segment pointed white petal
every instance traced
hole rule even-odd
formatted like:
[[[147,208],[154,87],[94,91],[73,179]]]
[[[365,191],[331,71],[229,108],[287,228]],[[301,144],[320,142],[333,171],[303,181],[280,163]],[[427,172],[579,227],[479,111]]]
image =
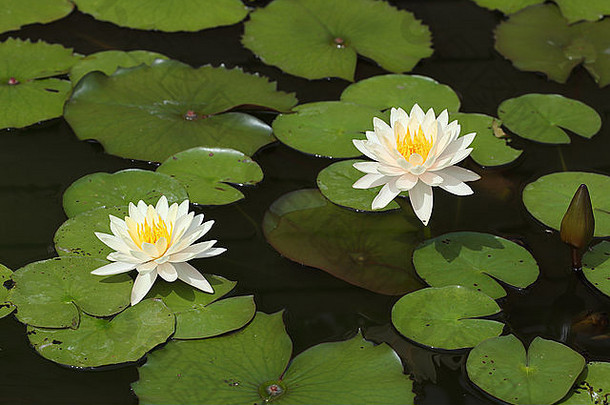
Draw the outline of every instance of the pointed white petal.
[[[135,305],[143,299],[152,287],[156,279],[157,275],[156,269],[151,271],[139,273],[134,283],[131,294],[131,306]]]
[[[422,182],[418,182],[409,192],[409,196],[414,212],[424,225],[427,225],[431,216],[433,204],[433,195],[431,187]]]
[[[127,272],[133,270],[136,266],[136,264],[132,263],[118,262],[114,262],[98,268],[92,271],[91,270],[91,274],[98,275],[113,275],[122,273]]]
[[[209,283],[202,274],[189,264],[184,262],[182,263],[175,263],[174,265],[176,269],[178,274],[178,278],[190,285],[191,285],[205,292],[211,293],[215,292]]]
[[[358,189],[366,189],[379,186],[379,185],[386,184],[391,178],[382,174],[366,174],[355,182],[351,187]]]
[[[401,191],[395,186],[396,181],[392,181],[386,184],[385,184],[373,201],[372,204],[372,209],[379,209],[383,208],[389,204]]]

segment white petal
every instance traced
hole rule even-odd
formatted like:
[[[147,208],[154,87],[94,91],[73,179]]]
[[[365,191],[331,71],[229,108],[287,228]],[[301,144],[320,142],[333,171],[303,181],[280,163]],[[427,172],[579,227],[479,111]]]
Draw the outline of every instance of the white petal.
[[[383,187],[375,198],[372,203],[372,209],[379,209],[383,208],[389,204],[401,191],[396,187],[396,181],[391,181]]]
[[[176,280],[178,276],[176,268],[171,264],[171,263],[168,262],[161,264],[160,263],[157,267],[157,271],[159,276],[165,280],[165,281],[172,282]]]
[[[379,167],[379,163],[377,162],[358,162],[353,164],[353,167],[358,170],[364,173],[373,173],[377,174],[378,173],[377,168]]]
[[[379,186],[379,185],[386,184],[391,178],[382,174],[366,174],[355,182],[351,187],[358,189],[366,189]]]
[[[459,180],[464,181],[474,181],[480,179],[480,176],[476,173],[458,166],[450,166],[442,169],[442,173],[447,174]],[[441,174],[440,171],[436,173]]]
[[[418,177],[410,173],[405,173],[405,174],[398,178],[396,182],[396,186],[399,190],[403,191],[407,191],[411,189],[417,182],[418,181]]]
[[[167,198],[166,198],[163,194],[158,201],[155,208],[158,214],[164,221],[166,220],[169,209]]]
[[[190,285],[191,285],[205,292],[211,293],[215,292],[209,283],[202,274],[189,264],[184,262],[182,263],[175,263],[174,265],[176,269],[178,274],[178,278]]]
[[[152,287],[156,279],[157,275],[156,269],[149,272],[143,272],[138,274],[134,283],[131,294],[131,306],[135,305],[143,299]]]
[[[121,238],[111,235],[103,233],[95,232],[95,236],[105,244],[109,247],[116,251],[125,252],[129,252],[130,248]]]
[[[114,262],[98,268],[92,271],[91,270],[91,274],[98,275],[113,275],[122,273],[130,271],[136,268],[136,263]]]
[[[419,179],[429,186],[437,186],[443,183],[444,179],[440,175],[433,172],[423,172],[419,177]]]
[[[433,195],[431,187],[422,182],[418,182],[409,192],[410,201],[415,213],[426,227],[431,216],[433,204]]]

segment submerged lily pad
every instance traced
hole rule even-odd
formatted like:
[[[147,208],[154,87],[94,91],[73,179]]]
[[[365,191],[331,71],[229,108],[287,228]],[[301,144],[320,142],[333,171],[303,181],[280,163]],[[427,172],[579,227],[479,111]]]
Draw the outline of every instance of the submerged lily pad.
[[[461,134],[466,134],[474,132],[477,134],[471,146],[473,150],[470,156],[478,164],[485,167],[501,166],[515,161],[522,153],[522,151],[514,149],[507,144],[507,139],[500,138],[496,135],[496,131],[501,131],[500,128],[502,121],[496,118],[482,114],[462,113],[450,113],[450,120],[457,120],[461,127]]]
[[[136,169],[127,169],[112,174],[108,173],[94,173],[80,178],[70,185],[63,194],[63,206],[68,218],[81,213],[102,207],[118,207],[127,206],[131,201],[135,204],[142,200],[149,204],[155,205],[162,195],[166,196],[170,204],[175,202],[179,203],[189,198],[187,192],[178,181],[165,174]]]
[[[336,206],[323,197],[318,190],[309,189],[296,191],[282,196],[271,205],[263,220],[263,230],[268,242],[284,256],[299,263],[324,270],[335,276],[355,285],[380,293],[398,295],[422,287],[414,273],[410,259],[412,250],[421,240],[422,226],[420,221],[412,214],[405,212],[381,213],[359,213]]]
[[[0,319],[12,313],[15,308],[16,307],[7,300],[9,292],[8,286],[4,284],[8,281],[10,284],[10,280],[13,273],[10,269],[5,266],[0,264]]]
[[[71,89],[70,81],[53,78],[55,76],[67,73],[72,65],[78,61],[79,57],[73,55],[72,50],[59,45],[40,42],[32,43],[28,40],[14,39],[10,38],[0,44],[0,79],[0,129],[13,127],[20,128],[53,118],[60,117],[63,112],[63,105]]]
[[[8,1],[3,3],[0,12],[0,33],[8,31],[16,30],[23,26],[34,23],[47,23],[61,18],[69,14],[72,10],[74,6],[72,2],[68,0],[21,0],[17,1]]]
[[[350,102],[383,110],[393,107],[400,107],[409,112],[412,106],[416,103],[425,111],[432,107],[437,114],[446,109],[450,112],[458,111],[460,105],[460,101],[457,95],[449,86],[441,84],[435,80],[426,76],[391,74],[372,77],[350,85],[342,92],[341,101]]]
[[[610,296],[610,241],[603,241],[596,245],[589,251],[584,254],[582,270],[588,281],[596,288],[606,295]]]
[[[114,0],[73,0],[78,7],[79,11],[89,14],[99,20],[111,22],[120,26],[146,30],[157,30],[169,32],[184,31],[197,31],[213,27],[236,24],[246,17],[248,10],[240,0],[182,0],[178,2],[167,1],[131,0],[124,2],[118,2]]]
[[[328,102],[318,102],[300,105],[294,108],[292,113],[279,115],[273,122],[273,131],[276,137],[283,143],[302,152],[320,156],[335,158],[356,157],[362,155],[352,143],[353,139],[363,138],[363,133],[368,129],[372,129],[372,118],[384,115],[377,109],[346,102],[330,101]]]
[[[487,340],[481,343],[470,352],[467,361],[466,367],[469,379],[480,388],[493,396],[511,404],[553,404],[566,395],[581,372],[585,363],[584,358],[579,354],[561,343],[537,337],[531,343],[527,353],[522,343],[514,335],[508,335]]]
[[[610,363],[606,362],[591,362],[586,365],[586,369],[579,379],[582,380],[566,399],[560,402],[561,405],[604,405],[610,397]]]
[[[10,290],[8,300],[19,308],[16,314],[18,320],[32,326],[51,328],[77,328],[79,324],[79,309],[87,314],[95,316],[110,316],[119,312],[129,306],[130,293],[133,283],[131,278],[126,274],[104,277],[89,274],[93,270],[109,263],[105,260],[90,258],[65,256],[32,263],[16,271],[12,277],[15,283],[14,287]]]
[[[438,349],[452,350],[473,347],[486,339],[500,335],[504,327],[502,323],[487,319],[475,319],[500,313],[500,308],[494,300],[485,294],[460,286],[447,286],[439,288],[427,288],[407,294],[397,301],[392,310],[392,323],[401,334],[423,345]]]
[[[94,71],[100,71],[107,75],[111,75],[119,68],[125,68],[137,66],[143,64],[150,65],[157,59],[168,59],[167,56],[154,52],[139,50],[127,52],[113,50],[109,51],[105,51],[92,54],[85,57],[70,69],[70,78],[74,86],[88,73]]]
[[[601,129],[601,118],[595,110],[581,102],[555,94],[527,94],[522,96],[506,100],[498,106],[498,114],[505,126],[515,133],[524,138],[539,142],[557,144],[570,143],[570,138],[560,127],[567,129],[576,134],[589,139]]]
[[[78,329],[48,329],[32,327],[28,327],[28,337],[32,346],[44,357],[57,363],[75,367],[94,367],[136,361],[156,346],[166,341],[174,330],[174,314],[159,300],[148,299],[141,302],[136,305],[125,310],[112,319],[101,319],[81,314],[81,321]]]
[[[420,60],[432,54],[430,31],[408,11],[396,9],[385,2],[369,0],[335,0],[331,2],[324,0],[275,0],[264,8],[258,9],[250,14],[250,20],[246,23],[242,43],[268,64],[276,66],[288,73],[310,79],[337,77],[353,81],[358,54],[371,59],[387,70],[398,73],[411,70]]]
[[[198,146],[233,148],[251,156],[257,149],[273,141],[270,127],[262,121],[250,115],[239,112],[226,112],[239,107],[270,109],[281,111],[289,110],[297,101],[294,95],[277,91],[275,84],[262,77],[245,73],[238,69],[217,68],[206,66],[196,69],[176,61],[156,60],[152,65],[121,69],[109,77],[101,73],[91,73],[80,81],[66,106],[65,117],[80,139],[98,139],[109,153],[128,158],[162,162],[173,154]]]
[[[249,157],[238,151],[232,149],[199,147],[190,149],[176,154],[170,157],[158,167],[157,172],[164,173],[178,180],[187,190],[191,202],[204,205],[216,205],[229,204],[245,197],[238,189],[227,184],[251,185],[260,182],[263,178],[263,172],[259,165]]]
[[[157,281],[146,297],[160,298],[176,316],[176,327],[173,339],[197,339],[215,336],[238,329],[248,323],[254,316],[256,308],[254,303],[253,296],[241,296],[219,300],[235,287],[236,283],[219,276],[211,275],[205,275],[214,290],[212,294],[201,291],[183,282],[174,282],[170,283]]]
[[[413,255],[413,263],[418,274],[425,282],[434,287],[440,287],[450,285],[461,285],[484,293],[495,299],[505,296],[507,291],[495,280],[500,280],[507,284],[520,288],[526,288],[536,280],[539,274],[539,270],[535,260],[526,249],[513,242],[494,235],[474,232],[453,232],[428,240],[416,249]]]
[[[267,315],[259,312],[249,326],[231,335],[202,340],[169,342],[164,348],[149,355],[147,363],[139,368],[140,380],[131,386],[142,404],[249,404],[273,402],[279,404],[402,404],[413,404],[412,382],[403,373],[403,367],[398,357],[385,343],[375,346],[358,335],[347,341],[318,344],[299,355],[290,363],[292,344],[283,326],[281,313]]]
[[[591,199],[595,221],[595,237],[603,237],[610,236],[610,192],[610,177],[600,174],[581,172],[560,172],[543,176],[526,186],[523,192],[523,201],[527,209],[537,220],[554,229],[559,230],[562,219],[577,188],[582,184],[587,185]]]

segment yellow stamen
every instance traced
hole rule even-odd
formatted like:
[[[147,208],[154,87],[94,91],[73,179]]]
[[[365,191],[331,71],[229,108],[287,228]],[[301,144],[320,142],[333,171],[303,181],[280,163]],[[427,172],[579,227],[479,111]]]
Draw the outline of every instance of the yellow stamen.
[[[156,218],[151,215],[147,215],[147,217],[143,223],[137,223],[130,218],[126,218],[126,222],[128,226],[128,231],[134,243],[141,248],[143,243],[148,243],[155,244],[160,238],[164,237],[169,245],[172,232],[172,224],[169,224],[169,229],[167,223],[157,214]],[[132,221],[127,221],[128,219]]]
[[[421,156],[425,162],[434,142],[432,138],[427,139],[420,125],[418,126],[416,134],[411,134],[410,131],[405,129],[401,123],[395,123],[395,133],[397,148],[398,152],[407,160],[409,160],[410,156],[415,153]]]

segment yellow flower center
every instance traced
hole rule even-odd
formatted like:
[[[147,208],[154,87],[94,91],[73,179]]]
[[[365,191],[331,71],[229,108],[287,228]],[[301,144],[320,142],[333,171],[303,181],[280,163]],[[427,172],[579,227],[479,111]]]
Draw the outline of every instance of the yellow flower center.
[[[419,125],[416,134],[411,134],[409,130],[405,130],[401,123],[396,123],[395,128],[395,133],[397,148],[398,152],[407,160],[409,160],[410,156],[415,153],[421,156],[425,162],[434,143],[433,138],[427,139],[423,131]]]
[[[128,231],[133,241],[141,248],[143,243],[148,243],[155,244],[160,238],[164,237],[169,244],[172,232],[172,226],[170,223],[169,230],[167,225],[158,214],[154,219],[150,215],[145,219],[144,223],[134,223],[130,227],[128,223]]]

